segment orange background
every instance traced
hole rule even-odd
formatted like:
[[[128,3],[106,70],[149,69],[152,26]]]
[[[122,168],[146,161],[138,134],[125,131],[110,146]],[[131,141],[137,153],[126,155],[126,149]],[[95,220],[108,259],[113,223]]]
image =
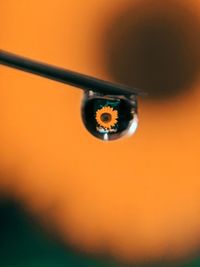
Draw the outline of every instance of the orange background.
[[[156,258],[163,256],[167,258],[183,255],[197,248],[200,240],[200,169],[199,165],[200,149],[200,82],[196,82],[191,93],[185,93],[168,101],[139,100],[139,128],[133,137],[112,142],[104,143],[91,136],[83,126],[80,115],[81,91],[46,79],[7,68],[1,67],[0,107],[1,111],[0,154],[0,164],[1,170],[0,189],[24,202],[28,209],[39,216],[43,222],[57,231],[64,240],[74,246],[89,251],[106,251],[116,257],[132,259],[139,259],[146,257]],[[104,0],[68,1],[7,0],[0,3],[1,15],[0,19],[1,29],[0,41],[3,49],[22,55],[106,79],[113,80],[106,71],[99,34],[106,27],[112,15],[127,7],[123,0],[108,1]],[[196,11],[200,10],[200,1],[186,1]]]

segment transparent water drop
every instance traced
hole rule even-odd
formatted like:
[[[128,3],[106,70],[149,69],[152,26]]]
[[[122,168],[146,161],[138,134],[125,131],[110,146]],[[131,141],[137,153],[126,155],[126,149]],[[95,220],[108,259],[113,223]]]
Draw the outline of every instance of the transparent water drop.
[[[88,131],[94,136],[104,141],[115,140],[124,136],[129,136],[135,132],[138,124],[137,107],[137,99],[135,95],[126,96],[122,95],[102,95],[98,93],[91,91],[85,91],[82,106],[82,119],[85,126]]]

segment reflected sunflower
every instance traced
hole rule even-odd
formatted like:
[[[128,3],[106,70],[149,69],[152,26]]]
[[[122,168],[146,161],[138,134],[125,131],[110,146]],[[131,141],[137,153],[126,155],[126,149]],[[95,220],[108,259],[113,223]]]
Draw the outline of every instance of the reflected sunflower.
[[[110,129],[115,126],[118,121],[118,112],[117,110],[113,110],[113,108],[109,106],[107,106],[97,110],[96,113],[96,120],[99,125],[100,126],[106,129]]]

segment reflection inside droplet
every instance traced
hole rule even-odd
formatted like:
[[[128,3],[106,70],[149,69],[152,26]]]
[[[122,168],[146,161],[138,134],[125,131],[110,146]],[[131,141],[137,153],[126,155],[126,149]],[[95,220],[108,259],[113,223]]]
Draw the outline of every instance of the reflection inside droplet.
[[[117,139],[123,136],[130,135],[134,133],[137,127],[138,122],[137,113],[137,100],[135,95],[128,96],[108,95],[103,95],[90,91],[84,93],[82,108],[82,116],[83,122],[88,131],[94,136],[104,141]]]

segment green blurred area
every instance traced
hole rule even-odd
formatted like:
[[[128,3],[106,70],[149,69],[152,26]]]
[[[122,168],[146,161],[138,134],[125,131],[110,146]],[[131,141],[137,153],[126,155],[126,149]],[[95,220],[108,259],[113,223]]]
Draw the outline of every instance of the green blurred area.
[[[64,247],[57,241],[41,231],[41,230],[27,214],[23,210],[19,205],[12,201],[4,200],[0,202],[0,267],[74,267],[124,267],[125,265],[107,259],[91,257],[76,253],[73,251]],[[129,265],[127,266],[152,267],[200,267],[200,256],[199,258],[191,259],[186,262],[173,263],[151,263],[143,265]]]

